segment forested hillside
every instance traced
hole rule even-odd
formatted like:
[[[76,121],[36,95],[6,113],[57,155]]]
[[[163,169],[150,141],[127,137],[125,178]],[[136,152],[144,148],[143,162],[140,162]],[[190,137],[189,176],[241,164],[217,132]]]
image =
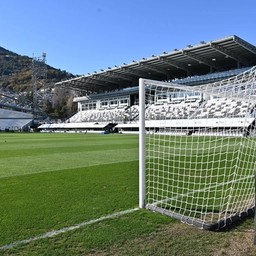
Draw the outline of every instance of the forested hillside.
[[[27,56],[23,56],[0,47],[0,92],[8,92],[10,96],[15,92],[24,96],[29,100],[33,102],[33,81],[32,77],[33,73],[33,58]],[[67,89],[55,88],[54,84],[57,82],[75,77],[72,74],[62,70],[53,68],[47,64],[47,78],[45,82],[44,80],[45,89],[47,89],[47,96],[46,101],[42,102],[43,101],[38,100],[38,106],[44,110],[50,117],[55,118],[64,118],[71,114],[74,111],[73,106],[73,92]],[[4,94],[0,95],[0,100],[5,98]],[[38,84],[36,89],[40,90],[40,84]]]
[[[28,88],[32,86],[32,58],[25,56],[20,55],[0,47],[0,87],[11,89],[18,92],[23,91]],[[73,75],[65,71],[59,70],[61,69],[56,69],[48,65],[47,66],[47,83],[53,84],[53,83],[73,77]]]

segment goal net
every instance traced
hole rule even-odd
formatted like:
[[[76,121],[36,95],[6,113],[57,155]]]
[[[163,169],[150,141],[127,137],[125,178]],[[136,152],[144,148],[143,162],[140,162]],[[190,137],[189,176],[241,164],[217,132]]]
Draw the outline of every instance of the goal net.
[[[256,68],[254,67],[239,75],[222,81],[196,86],[188,86],[171,83],[140,79],[140,180],[139,203],[141,207],[176,218],[183,222],[196,226],[203,229],[214,230],[224,227],[228,224],[254,212],[255,198],[255,190],[256,136],[255,126],[256,108]]]

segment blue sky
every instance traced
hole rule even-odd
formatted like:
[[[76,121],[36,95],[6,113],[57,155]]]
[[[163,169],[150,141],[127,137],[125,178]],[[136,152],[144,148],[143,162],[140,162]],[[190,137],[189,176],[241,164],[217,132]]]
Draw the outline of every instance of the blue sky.
[[[256,46],[255,19],[256,0],[241,1],[237,0],[217,0],[213,1],[201,0],[190,1],[186,0],[92,0],[0,0],[1,13],[0,17],[1,27],[0,46],[19,54],[31,57],[40,57],[44,51],[47,55],[47,63],[56,68],[80,75],[90,73],[125,63],[130,63],[134,60],[138,61],[142,58],[160,54],[164,51],[171,52],[175,48],[179,49],[186,48],[187,44],[196,45],[203,40],[207,42],[229,36],[236,35]]]

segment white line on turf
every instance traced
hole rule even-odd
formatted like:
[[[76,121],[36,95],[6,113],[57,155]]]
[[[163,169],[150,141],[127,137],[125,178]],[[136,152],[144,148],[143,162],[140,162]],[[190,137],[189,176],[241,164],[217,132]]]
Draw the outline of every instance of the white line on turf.
[[[131,209],[115,213],[95,219],[68,227],[66,227],[62,229],[54,231],[48,232],[44,234],[30,238],[23,240],[17,241],[7,245],[0,247],[0,250],[12,249],[13,248],[16,246],[25,244],[41,239],[46,238],[53,237],[60,234],[65,233],[72,230],[80,228],[87,225],[102,221],[102,220],[114,218],[119,216],[127,214],[138,210],[140,208],[133,208],[135,209]]]

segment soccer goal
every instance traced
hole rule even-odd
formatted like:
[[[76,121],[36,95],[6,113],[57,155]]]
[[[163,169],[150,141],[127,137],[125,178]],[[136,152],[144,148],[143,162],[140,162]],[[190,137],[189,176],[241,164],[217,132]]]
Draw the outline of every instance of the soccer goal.
[[[255,185],[256,141],[255,121],[256,113],[256,69],[255,67],[235,77],[217,82],[198,86],[188,86],[171,83],[140,79],[139,83],[140,91],[139,106],[140,114],[139,118],[140,128],[140,180],[139,203],[140,207],[171,216],[183,222],[208,230],[217,230],[237,220],[254,212],[255,200]]]

